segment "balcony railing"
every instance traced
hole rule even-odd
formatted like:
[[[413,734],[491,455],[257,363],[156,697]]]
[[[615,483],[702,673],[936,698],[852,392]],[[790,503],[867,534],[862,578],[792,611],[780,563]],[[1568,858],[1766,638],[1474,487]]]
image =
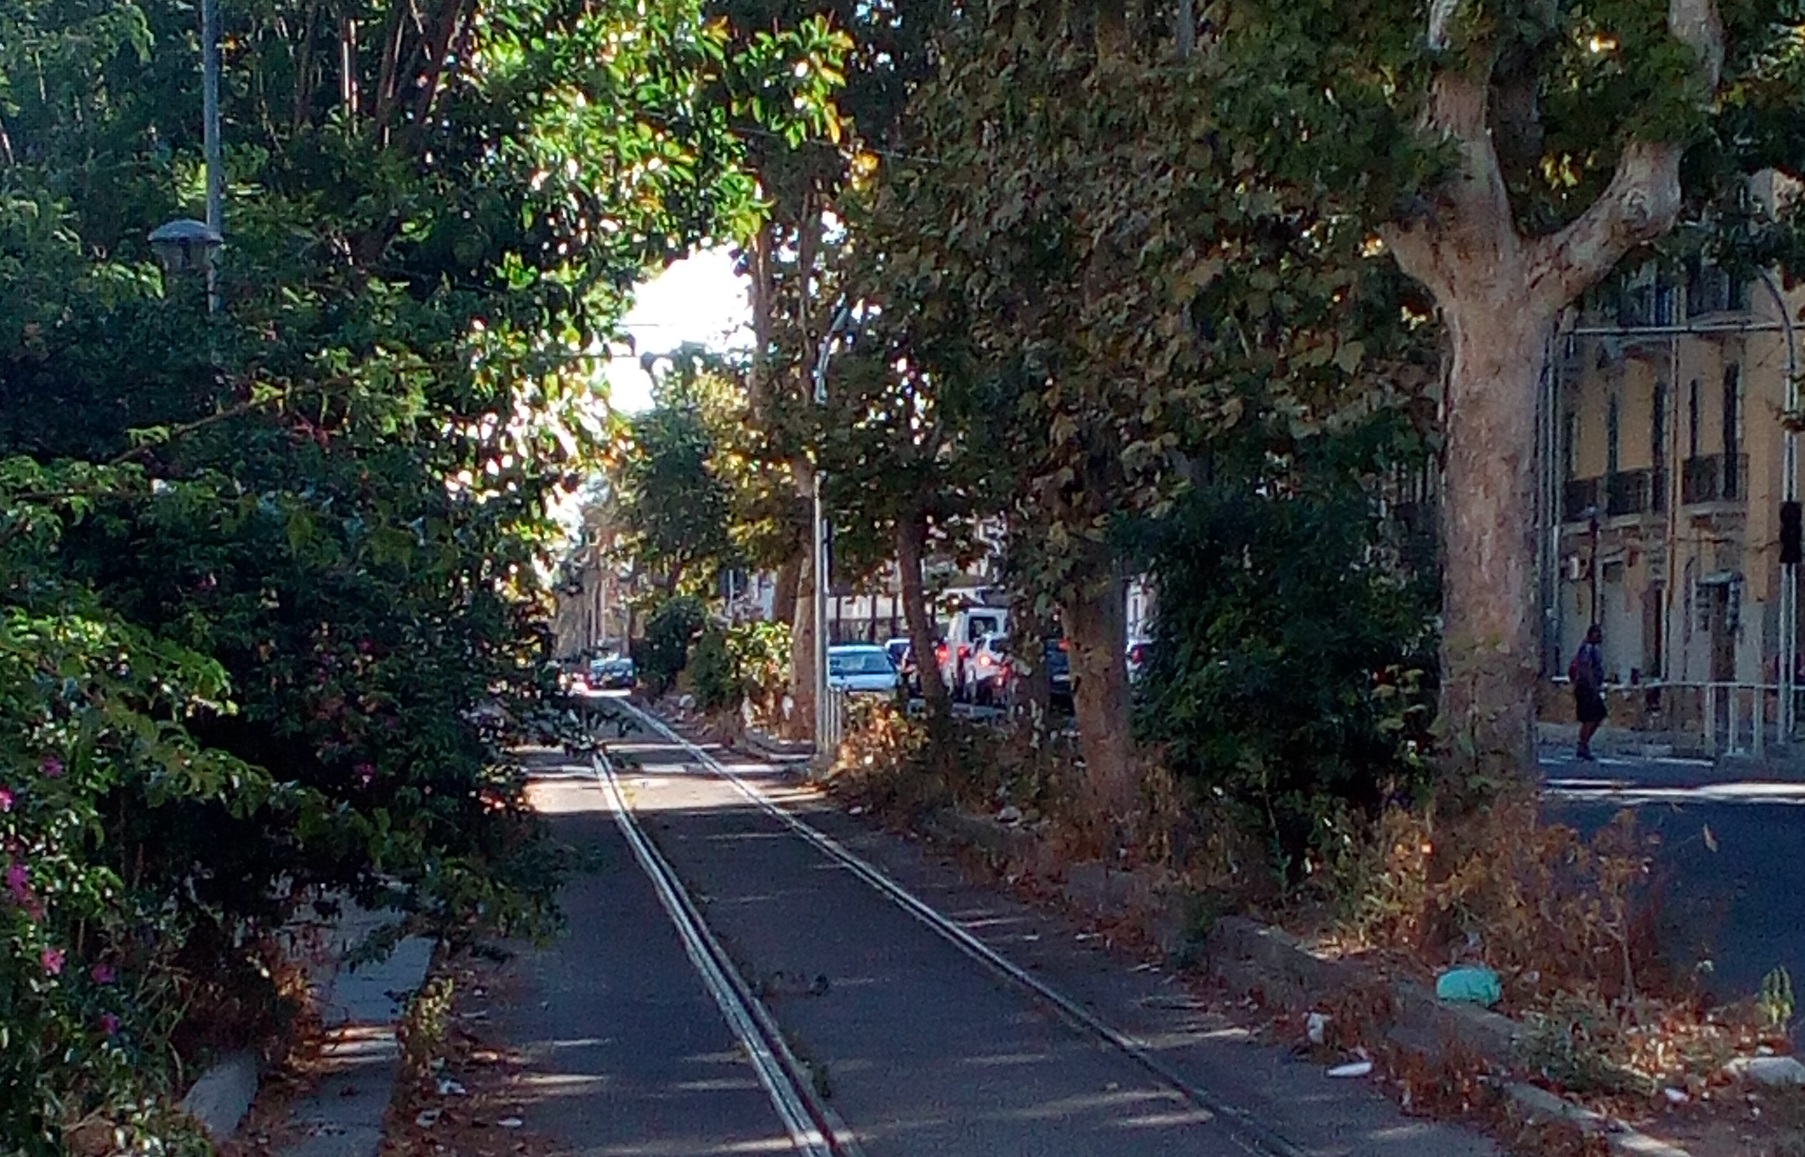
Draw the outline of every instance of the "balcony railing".
[[[1561,500],[1561,518],[1566,523],[1586,522],[1590,516],[1615,517],[1664,512],[1667,504],[1667,474],[1659,469],[1638,469],[1597,477],[1567,480],[1563,485]]]
[[[1686,504],[1745,501],[1747,497],[1747,455],[1718,455],[1688,458],[1684,464],[1682,482],[1682,501]]]
[[[1605,484],[1606,498],[1605,511],[1608,516],[1619,516],[1646,513],[1651,507],[1651,472],[1647,470],[1619,471],[1606,477]]]
[[[1733,276],[1722,267],[1707,263],[1694,265],[1689,274],[1686,299],[1686,313],[1689,318],[1722,313],[1748,312],[1750,305],[1749,283],[1742,278]]]
[[[1562,517],[1564,522],[1583,522],[1598,509],[1602,478],[1594,477],[1581,479],[1569,479],[1563,484],[1562,499]]]

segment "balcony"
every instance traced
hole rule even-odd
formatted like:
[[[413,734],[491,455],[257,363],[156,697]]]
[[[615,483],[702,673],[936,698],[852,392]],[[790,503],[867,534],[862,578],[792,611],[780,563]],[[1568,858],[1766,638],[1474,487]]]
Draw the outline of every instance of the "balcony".
[[[1605,513],[1612,517],[1647,513],[1652,507],[1652,475],[1650,470],[1620,471],[1605,478]]]
[[[1682,480],[1682,502],[1688,505],[1723,502],[1739,502],[1747,499],[1747,455],[1725,455],[1720,454],[1685,459]]]
[[[1594,477],[1582,479],[1569,479],[1563,484],[1562,497],[1562,519],[1566,522],[1584,522],[1598,509],[1602,478]]]
[[[1689,270],[1686,297],[1686,314],[1689,319],[1718,314],[1736,314],[1749,312],[1750,306],[1750,289],[1749,282],[1714,264],[1694,261]]]

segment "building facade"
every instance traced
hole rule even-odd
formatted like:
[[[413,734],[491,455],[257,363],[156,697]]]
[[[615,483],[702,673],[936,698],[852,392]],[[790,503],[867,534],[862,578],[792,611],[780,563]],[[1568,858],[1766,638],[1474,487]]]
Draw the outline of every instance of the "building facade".
[[[1699,729],[1707,699],[1731,703],[1740,684],[1745,728],[1758,711],[1775,720],[1782,654],[1796,654],[1796,615],[1790,610],[1779,547],[1782,502],[1797,495],[1789,412],[1796,409],[1798,299],[1789,300],[1772,276],[1740,278],[1702,261],[1678,272],[1644,271],[1609,301],[1572,318],[1553,343],[1544,402],[1544,598],[1547,673],[1558,681],[1591,623],[1602,628],[1607,682],[1620,689],[1612,706],[1617,722]]]

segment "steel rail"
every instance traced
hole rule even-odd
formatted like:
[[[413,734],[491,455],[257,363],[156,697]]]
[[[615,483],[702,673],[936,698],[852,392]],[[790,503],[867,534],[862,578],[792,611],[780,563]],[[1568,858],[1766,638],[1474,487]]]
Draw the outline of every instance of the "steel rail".
[[[644,831],[633,814],[610,760],[598,753],[592,766],[611,808],[617,826],[655,890],[703,984],[745,1052],[798,1153],[808,1157],[863,1157],[862,1151],[835,1114],[813,1093],[804,1071],[768,1010],[752,991],[708,925],[671,865]]]
[[[1055,1011],[1068,1024],[1120,1052],[1191,1105],[1223,1121],[1230,1139],[1254,1157],[1306,1157],[1306,1152],[1258,1121],[1253,1115],[1218,1099],[1158,1058],[1148,1045],[1120,1031],[1007,958],[908,890],[881,869],[779,805],[696,744],[679,735],[660,718],[622,698],[615,702],[646,728],[681,746],[705,767],[729,783],[747,799],[988,970],[1022,988]]]

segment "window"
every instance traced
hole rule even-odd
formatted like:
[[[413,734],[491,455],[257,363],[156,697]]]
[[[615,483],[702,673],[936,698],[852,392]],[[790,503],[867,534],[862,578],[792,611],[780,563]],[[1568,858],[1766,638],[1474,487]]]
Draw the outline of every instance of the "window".
[[[1650,465],[1657,473],[1665,467],[1665,458],[1667,423],[1668,389],[1666,383],[1657,380],[1654,386],[1651,408],[1650,447]]]
[[[1740,366],[1734,363],[1725,366],[1723,382],[1722,417],[1723,433],[1723,451],[1727,458],[1734,458],[1739,454],[1740,414]]]
[[[1621,412],[1620,397],[1614,392],[1609,399],[1607,413],[1607,474],[1615,475],[1619,472],[1620,460],[1620,440]]]
[[[1689,384],[1688,407],[1688,458],[1695,458],[1699,456],[1701,407],[1700,400],[1701,387],[1699,379],[1693,378]]]

